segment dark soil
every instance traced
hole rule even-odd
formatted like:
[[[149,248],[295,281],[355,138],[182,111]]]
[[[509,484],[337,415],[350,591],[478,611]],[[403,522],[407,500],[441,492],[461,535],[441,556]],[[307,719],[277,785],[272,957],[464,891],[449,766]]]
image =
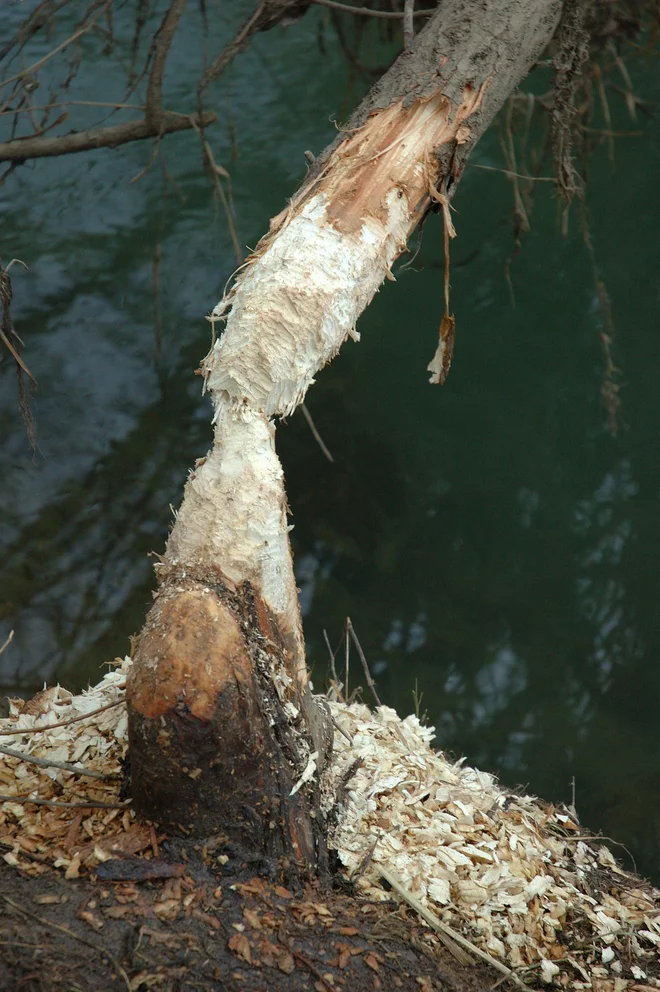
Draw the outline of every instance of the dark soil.
[[[396,990],[478,992],[491,987],[501,976],[480,965],[461,967],[429,934],[408,909],[393,902],[371,904],[345,888],[315,882],[295,887],[276,880],[272,865],[259,865],[188,842],[161,846],[158,859],[125,858],[105,861],[91,879],[66,879],[55,870],[35,876],[0,861],[0,991],[5,992],[148,992],[188,992],[226,990],[265,992]]]

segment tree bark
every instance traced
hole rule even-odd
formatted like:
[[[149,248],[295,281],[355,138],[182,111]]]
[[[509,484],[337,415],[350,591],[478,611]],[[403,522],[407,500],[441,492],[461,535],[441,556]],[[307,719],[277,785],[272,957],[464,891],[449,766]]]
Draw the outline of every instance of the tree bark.
[[[227,319],[226,329],[201,366],[214,403],[214,445],[205,460],[191,473],[159,573],[160,590],[135,648],[128,690],[132,787],[135,806],[144,816],[197,833],[221,832],[257,852],[285,856],[300,866],[323,867],[325,828],[321,773],[333,740],[323,708],[312,695],[304,658],[302,632],[289,542],[283,473],[274,446],[274,418],[288,415],[301,403],[318,370],[332,359],[348,336],[357,339],[356,322],[406,246],[408,237],[435,201],[447,205],[473,147],[507,97],[528,71],[552,36],[561,10],[559,0],[447,0],[370,93],[245,264],[228,296],[214,309],[213,319]]]

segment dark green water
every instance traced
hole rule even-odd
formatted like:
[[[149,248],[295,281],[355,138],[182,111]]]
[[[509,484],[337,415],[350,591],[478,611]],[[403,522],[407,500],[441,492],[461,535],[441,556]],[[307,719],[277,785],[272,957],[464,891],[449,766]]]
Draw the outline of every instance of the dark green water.
[[[537,184],[531,228],[511,266],[515,305],[506,279],[507,262],[513,251],[511,183],[501,174],[470,167],[455,199],[452,296],[458,327],[454,366],[443,389],[426,384],[442,309],[442,238],[439,219],[430,218],[415,266],[384,287],[360,322],[361,344],[349,343],[307,397],[310,410],[336,462],[327,464],[299,413],[278,432],[295,526],[293,537],[309,650],[318,686],[325,678],[324,626],[336,644],[346,615],[351,615],[385,701],[406,713],[416,684],[441,746],[547,798],[569,802],[574,775],[577,809],[585,823],[627,844],[642,871],[660,881],[660,555],[660,338],[660,125],[657,119],[629,121],[622,98],[611,91],[614,128],[642,134],[616,140],[614,166],[604,145],[590,160],[588,204],[596,261],[612,301],[622,402],[618,437],[609,435],[600,391],[603,378],[602,317],[589,256],[575,215],[564,238],[549,184]],[[138,146],[36,163],[17,170],[0,191],[0,252],[28,263],[28,274],[15,267],[13,316],[39,387],[35,402],[40,450],[31,454],[16,406],[14,370],[5,359],[0,367],[0,644],[12,628],[16,639],[0,658],[3,694],[58,679],[73,688],[98,679],[105,661],[128,650],[128,636],[140,628],[153,584],[148,552],[162,550],[187,469],[210,443],[209,410],[193,372],[209,344],[207,314],[235,265],[224,214],[216,206],[192,136],[168,137],[164,156],[176,188],[156,165],[139,183],[128,183],[149,160],[150,147]],[[291,28],[260,36],[212,96],[221,120],[211,134],[215,157],[231,174],[240,243],[253,246],[304,172],[303,150],[319,151],[332,137],[331,114],[343,119],[363,84],[351,82],[331,29],[326,31],[326,55],[318,51],[316,10]],[[199,66],[199,29],[192,19],[182,32],[169,66],[167,103],[189,109]],[[98,76],[91,63],[74,84],[70,99],[120,99],[124,91],[121,67]],[[638,58],[629,64],[639,95],[657,106],[660,84],[656,70]],[[153,258],[160,247],[161,352],[154,360]],[[481,142],[474,163],[503,166],[496,129]],[[214,8],[213,51],[229,36],[230,24]],[[31,7],[27,0],[0,23],[0,40]]]

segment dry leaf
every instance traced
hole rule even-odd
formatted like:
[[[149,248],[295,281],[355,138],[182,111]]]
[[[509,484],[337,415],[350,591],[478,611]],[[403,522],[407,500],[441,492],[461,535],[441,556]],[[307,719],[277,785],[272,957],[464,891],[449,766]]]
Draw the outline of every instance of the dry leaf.
[[[442,319],[439,332],[439,342],[433,358],[426,369],[433,373],[429,381],[432,384],[444,385],[450,370],[453,354],[455,339],[455,318],[445,313]]]
[[[252,963],[251,949],[248,938],[243,933],[237,933],[228,938],[228,947],[230,951],[250,964]]]

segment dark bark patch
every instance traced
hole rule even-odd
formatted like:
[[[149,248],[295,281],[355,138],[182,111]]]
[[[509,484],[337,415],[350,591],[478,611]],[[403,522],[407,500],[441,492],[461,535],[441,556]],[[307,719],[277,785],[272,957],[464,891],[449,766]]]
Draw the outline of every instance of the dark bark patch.
[[[234,589],[217,574],[193,575],[172,569],[165,576],[136,648],[127,687],[131,768],[131,794],[137,815],[187,835],[204,836],[221,832],[256,857],[287,858],[301,869],[311,867],[323,871],[326,861],[324,827],[317,776],[294,792],[294,788],[313,753],[320,768],[332,742],[322,735],[327,721],[306,687],[294,676],[286,639],[248,584]]]

